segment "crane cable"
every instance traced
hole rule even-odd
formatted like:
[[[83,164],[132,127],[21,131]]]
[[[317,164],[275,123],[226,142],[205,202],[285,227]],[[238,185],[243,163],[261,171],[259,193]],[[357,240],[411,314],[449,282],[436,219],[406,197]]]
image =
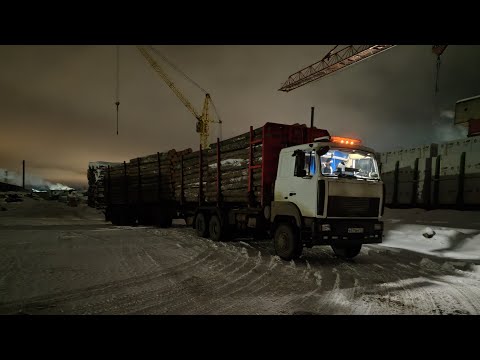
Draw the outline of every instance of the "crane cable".
[[[217,135],[220,140],[224,139],[223,138],[222,131],[222,123],[223,123],[218,113],[215,105],[211,99],[210,97],[210,99],[211,103],[216,114],[218,119],[218,125],[219,123],[218,129],[218,133]]]
[[[162,58],[162,60],[179,73],[192,84],[199,89],[205,94],[209,93],[208,92],[181,70],[170,61],[165,56],[152,46],[148,47],[160,57]],[[214,103],[212,99],[210,97],[210,101],[212,105],[216,115],[218,119],[218,123],[222,125],[222,121],[219,115]]]
[[[323,57],[321,61],[328,60],[329,60],[330,57],[332,53],[339,45],[334,46],[324,57]]]
[[[149,46],[149,48],[159,56],[170,66],[182,75],[190,82],[195,86],[201,90],[202,92],[206,94],[208,92],[204,89],[197,83],[186,74],[177,67],[162,54],[156,49],[152,46]]]
[[[116,49],[116,103],[115,101],[116,109],[116,133],[118,136],[118,130],[119,110],[119,104],[120,106],[119,97],[119,90],[120,84],[119,69],[120,65],[119,63],[120,59],[119,54],[119,47],[117,44]]]
[[[438,86],[439,80],[440,68],[441,62],[440,55],[437,56],[436,74],[435,92],[436,95],[439,91],[439,84]]]

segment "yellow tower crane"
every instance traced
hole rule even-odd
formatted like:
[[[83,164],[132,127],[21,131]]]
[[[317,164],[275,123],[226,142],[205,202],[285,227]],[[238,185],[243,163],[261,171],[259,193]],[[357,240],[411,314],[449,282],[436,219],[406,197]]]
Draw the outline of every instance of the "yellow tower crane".
[[[165,82],[184,105],[195,117],[197,119],[196,130],[200,135],[200,143],[203,149],[209,148],[209,131],[210,123],[218,123],[220,128],[220,135],[221,133],[221,126],[222,122],[220,118],[213,102],[208,92],[207,92],[185,74],[182,72],[171,63],[153,47],[149,46],[148,50],[146,46],[137,46],[137,48],[150,65]],[[164,70],[154,58],[149,51],[149,50],[156,53],[158,55],[167,63],[180,73],[193,84],[205,93],[205,97],[203,105],[203,109],[201,113],[196,110],[191,103],[175,85]],[[211,115],[210,106],[211,105],[216,114],[218,120],[214,121]]]

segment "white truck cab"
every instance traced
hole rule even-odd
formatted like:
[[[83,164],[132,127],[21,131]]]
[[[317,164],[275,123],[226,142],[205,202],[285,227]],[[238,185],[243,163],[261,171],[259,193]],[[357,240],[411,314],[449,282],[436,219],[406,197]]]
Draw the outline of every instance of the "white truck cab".
[[[384,188],[374,154],[374,150],[361,145],[359,140],[332,136],[319,139],[309,143],[282,149],[280,153],[271,216],[275,249],[278,255],[287,260],[300,256],[303,246],[331,245],[336,254],[342,257],[352,258],[360,252],[362,244],[371,243],[378,243],[382,242],[383,225],[382,220],[384,201]]]

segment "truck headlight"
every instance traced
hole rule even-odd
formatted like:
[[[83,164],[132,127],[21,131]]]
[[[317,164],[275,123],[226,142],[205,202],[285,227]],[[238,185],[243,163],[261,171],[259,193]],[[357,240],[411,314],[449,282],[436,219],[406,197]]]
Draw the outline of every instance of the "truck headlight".
[[[382,223],[377,223],[375,224],[374,225],[374,229],[375,231],[379,231],[382,230]]]
[[[331,229],[330,224],[322,224],[321,227],[321,231],[331,231]]]

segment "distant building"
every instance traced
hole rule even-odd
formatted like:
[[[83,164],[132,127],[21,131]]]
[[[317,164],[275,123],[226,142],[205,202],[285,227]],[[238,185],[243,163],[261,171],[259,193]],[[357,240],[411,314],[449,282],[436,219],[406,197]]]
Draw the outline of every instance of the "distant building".
[[[0,190],[1,192],[14,191],[27,191],[20,186],[15,185],[3,182],[0,182]]]

